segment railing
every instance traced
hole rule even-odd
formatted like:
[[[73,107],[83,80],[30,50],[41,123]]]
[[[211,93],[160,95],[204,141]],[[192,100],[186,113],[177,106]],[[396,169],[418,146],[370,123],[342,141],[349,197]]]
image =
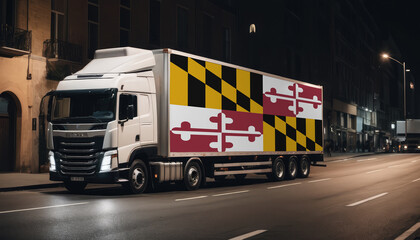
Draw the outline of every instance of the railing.
[[[2,24],[0,30],[0,46],[2,47],[6,47],[20,50],[29,52],[30,51],[31,41],[31,31],[28,31],[11,26],[6,24]]]
[[[82,60],[82,48],[80,45],[74,44],[59,40],[55,39],[49,39],[44,41],[43,46],[43,56],[47,58],[54,58],[71,61],[76,62],[81,62]]]

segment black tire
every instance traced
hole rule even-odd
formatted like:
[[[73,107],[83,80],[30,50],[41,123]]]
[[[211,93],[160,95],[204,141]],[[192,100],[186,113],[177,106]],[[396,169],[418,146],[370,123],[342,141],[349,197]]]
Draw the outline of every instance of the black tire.
[[[298,165],[298,177],[301,178],[307,178],[309,176],[310,172],[310,161],[308,157],[306,156],[304,156],[299,160]]]
[[[289,158],[286,163],[286,177],[288,180],[292,180],[296,178],[297,174],[297,158],[294,156],[293,156]]]
[[[74,193],[83,193],[86,186],[87,186],[87,182],[77,182],[65,181],[64,184],[65,187],[69,192]]]
[[[185,188],[189,191],[196,190],[200,187],[202,180],[203,182],[203,177],[200,165],[195,161],[190,161],[186,166],[184,170],[184,184]]]
[[[285,165],[282,158],[280,157],[279,157],[275,159],[272,164],[272,171],[269,175],[269,179],[273,181],[281,181],[285,178],[286,172]]]
[[[142,160],[134,160],[131,165],[129,171],[129,180],[128,182],[123,184],[123,185],[130,193],[137,194],[143,193],[147,189],[149,182],[149,175],[148,170],[145,164]]]

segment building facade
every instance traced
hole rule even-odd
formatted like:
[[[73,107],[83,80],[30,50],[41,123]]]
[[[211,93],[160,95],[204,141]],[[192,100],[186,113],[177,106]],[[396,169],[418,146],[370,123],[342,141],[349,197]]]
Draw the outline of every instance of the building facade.
[[[177,0],[173,1],[161,0],[45,0],[0,0],[0,22],[1,26],[0,41],[0,156],[0,172],[10,171],[35,172],[44,170],[47,163],[45,145],[46,104],[42,103],[43,96],[57,86],[58,82],[66,76],[77,71],[92,59],[96,49],[124,46],[131,46],[149,49],[164,48],[172,48],[226,61],[232,61],[232,48],[236,35],[236,12],[229,2],[213,1]]]
[[[124,46],[130,46],[148,49],[171,48],[323,86],[324,114],[324,142],[327,150],[343,152],[376,151],[388,145],[392,132],[391,123],[402,118],[402,75],[399,67],[379,60],[379,53],[384,49],[398,56],[398,48],[391,38],[383,41],[381,32],[362,0],[345,0],[341,1],[327,0],[291,0],[269,1],[257,4],[253,1],[210,0],[0,0],[0,155],[0,171],[39,172],[47,162],[45,147],[46,104],[42,101],[44,95],[55,88],[60,80],[81,68],[92,59],[96,49]]]
[[[303,81],[322,85],[324,89],[324,134],[325,146],[336,152],[352,152],[377,151],[388,149],[392,136],[391,123],[402,118],[403,98],[402,74],[399,67],[380,60],[380,53],[387,50],[395,56],[399,56],[399,50],[391,37],[383,39],[384,33],[370,13],[364,2],[359,0],[353,1],[316,0],[312,1],[298,0],[285,0],[274,2],[270,1],[267,5],[261,6],[249,1],[243,2],[242,9],[253,9],[249,11],[239,11],[244,16],[239,16],[242,39],[248,40],[250,52],[241,59],[253,59],[242,63],[253,68]],[[256,33],[249,34],[243,30],[250,24],[256,25]]]

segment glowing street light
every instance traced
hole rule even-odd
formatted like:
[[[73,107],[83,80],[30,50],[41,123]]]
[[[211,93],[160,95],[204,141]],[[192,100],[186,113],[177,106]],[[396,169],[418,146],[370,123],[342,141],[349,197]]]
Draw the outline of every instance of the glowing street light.
[[[383,53],[382,56],[382,58],[386,59],[390,59],[396,62],[401,65],[402,65],[403,69],[403,78],[404,84],[403,88],[404,92],[404,110],[405,128],[405,139],[407,139],[407,124],[406,107],[406,71],[409,72],[410,70],[411,69],[406,69],[406,65],[405,62],[401,62],[393,58],[387,54],[385,53]]]

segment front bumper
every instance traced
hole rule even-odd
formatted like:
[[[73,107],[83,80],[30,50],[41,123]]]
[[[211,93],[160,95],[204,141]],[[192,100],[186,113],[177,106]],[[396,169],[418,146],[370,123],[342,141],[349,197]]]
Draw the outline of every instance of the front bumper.
[[[115,170],[114,171],[98,173],[88,176],[76,176],[64,175],[58,172],[54,172],[50,171],[50,180],[53,181],[71,181],[72,176],[73,177],[83,177],[84,182],[91,183],[102,183],[107,184],[118,183],[119,180],[121,175],[126,175],[123,171]]]

